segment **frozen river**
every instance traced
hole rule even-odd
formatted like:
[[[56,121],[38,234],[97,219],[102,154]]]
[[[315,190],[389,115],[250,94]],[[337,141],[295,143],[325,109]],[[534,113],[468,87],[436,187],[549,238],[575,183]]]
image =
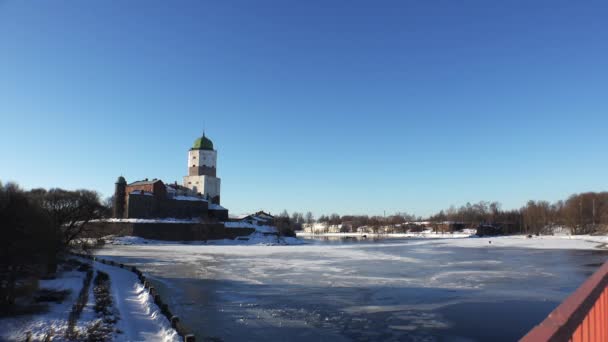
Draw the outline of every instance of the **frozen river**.
[[[541,320],[562,300],[582,283],[606,258],[606,253],[597,250],[541,249],[500,246],[499,242],[490,244],[488,239],[468,239],[463,243],[448,239],[320,240],[309,239],[308,244],[291,246],[254,246],[156,245],[108,246],[97,254],[141,267],[152,278],[172,309],[195,333],[198,340],[206,337],[227,341],[509,341],[516,340]]]

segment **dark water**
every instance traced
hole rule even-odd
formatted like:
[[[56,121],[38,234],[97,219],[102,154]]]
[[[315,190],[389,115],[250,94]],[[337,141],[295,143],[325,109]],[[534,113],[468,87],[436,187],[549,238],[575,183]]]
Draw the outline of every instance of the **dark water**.
[[[140,267],[152,276],[164,297],[169,298],[171,308],[196,334],[198,339],[213,338],[229,341],[515,341],[542,319],[589,276],[606,258],[606,254],[594,251],[551,250],[483,247],[475,248],[452,247],[447,240],[349,240],[315,240],[304,246],[112,246],[99,253]]]

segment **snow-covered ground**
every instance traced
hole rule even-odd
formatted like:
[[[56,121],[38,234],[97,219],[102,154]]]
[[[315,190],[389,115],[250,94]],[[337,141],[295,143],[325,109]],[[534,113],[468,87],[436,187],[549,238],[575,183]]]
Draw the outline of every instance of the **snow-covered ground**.
[[[111,283],[111,288],[114,302],[120,314],[121,319],[117,322],[116,326],[122,333],[115,335],[114,341],[181,341],[181,339],[170,325],[170,323],[160,311],[147,291],[139,282],[135,274],[129,271],[112,266],[94,262],[94,268],[109,274]]]
[[[81,289],[85,273],[76,271],[70,271],[68,272],[61,272],[56,279],[48,280],[41,280],[39,284],[40,289],[57,290],[55,291],[69,290],[70,294],[65,299],[62,303],[48,303],[48,311],[32,315],[24,315],[0,318],[0,341],[20,341],[25,340],[27,332],[31,332],[33,340],[44,340],[45,337],[52,329],[56,335],[62,336],[65,332],[68,322],[68,316],[71,310],[73,304]],[[84,321],[89,322],[92,317],[93,313],[92,305],[87,305],[83,311],[82,316]],[[81,324],[77,329],[84,327]],[[61,339],[54,338],[56,341]]]
[[[413,243],[423,244],[428,243],[421,239],[434,239],[433,244],[437,243],[454,247],[466,247],[470,248],[481,247],[511,247],[541,249],[570,249],[574,250],[587,249],[604,249],[608,248],[608,236],[602,235],[570,235],[566,234],[533,236],[529,238],[525,235],[517,235],[486,237],[478,237],[474,235],[472,231],[465,231],[457,233],[435,233],[428,231],[422,233],[384,234],[344,233],[334,233],[314,234],[298,232],[297,236],[303,238],[318,238],[329,237],[334,238],[345,237],[354,237],[361,238],[365,235],[369,238],[386,238],[386,240],[404,238],[419,238],[423,241]]]
[[[443,243],[448,246],[474,248],[477,247],[504,247],[519,248],[544,249],[590,250],[598,249],[602,250],[607,249],[608,236],[578,235],[534,236],[530,238],[524,235],[515,235],[513,236],[487,237],[474,237],[462,239],[456,239]]]
[[[246,222],[242,221],[232,221],[230,222],[225,222],[224,224],[226,228],[251,228],[256,229],[257,232],[268,233],[276,233],[277,229],[273,226],[265,225],[259,225]]]
[[[425,238],[458,238],[469,237],[475,234],[476,231],[472,229],[466,229],[460,232],[450,233],[436,233],[430,230],[414,233],[365,233],[361,232],[349,233],[314,233],[299,231],[297,232],[297,236],[308,237],[322,236],[335,237],[361,237],[365,236],[369,237],[400,238],[408,237]]]
[[[181,341],[176,332],[154,303],[150,295],[138,281],[137,277],[131,272],[116,267],[93,262],[94,270],[100,270],[110,275],[111,287],[113,302],[119,312],[120,317],[115,327],[122,333],[115,333],[112,340],[117,341]],[[85,273],[76,271],[60,272],[56,279],[40,281],[40,289],[65,290],[71,290],[69,295],[61,304],[49,303],[48,310],[35,314],[0,318],[0,341],[24,341],[29,331],[34,341],[42,341],[52,328],[53,334],[53,341],[64,341],[70,311],[81,289]],[[90,285],[88,301],[77,323],[75,330],[83,334],[99,318],[94,310],[95,300],[93,292],[93,284]]]

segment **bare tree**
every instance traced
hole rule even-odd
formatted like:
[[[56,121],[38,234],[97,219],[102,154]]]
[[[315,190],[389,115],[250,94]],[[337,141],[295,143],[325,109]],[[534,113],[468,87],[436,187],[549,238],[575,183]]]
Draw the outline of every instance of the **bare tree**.
[[[61,189],[51,189],[47,191],[43,189],[35,189],[30,192],[31,197],[47,215],[50,220],[50,231],[54,238],[49,244],[49,248],[48,273],[55,273],[57,265],[57,256],[71,245],[74,240],[82,236],[90,221],[101,217],[104,209],[100,202],[99,195],[95,191],[83,190],[69,191]]]
[[[308,211],[305,216],[305,223],[309,224],[313,224],[314,222],[314,217],[312,213],[313,212]]]

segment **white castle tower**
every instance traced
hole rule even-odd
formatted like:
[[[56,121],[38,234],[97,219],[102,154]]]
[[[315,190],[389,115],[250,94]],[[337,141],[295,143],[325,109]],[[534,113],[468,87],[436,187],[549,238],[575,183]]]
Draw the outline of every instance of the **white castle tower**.
[[[211,200],[211,203],[220,204],[220,186],[221,180],[216,175],[217,151],[213,149],[213,144],[211,140],[206,137],[203,132],[203,136],[195,140],[193,147],[188,151],[188,176],[184,176],[183,186],[189,188],[198,193]]]

